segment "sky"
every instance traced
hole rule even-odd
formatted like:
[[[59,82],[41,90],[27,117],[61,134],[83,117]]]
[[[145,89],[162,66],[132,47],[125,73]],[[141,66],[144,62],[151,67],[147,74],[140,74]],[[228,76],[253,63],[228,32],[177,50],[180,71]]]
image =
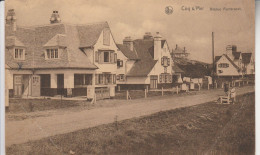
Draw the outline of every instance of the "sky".
[[[158,31],[166,39],[171,49],[176,47],[176,43],[181,48],[185,47],[190,54],[191,59],[212,63],[212,32],[214,32],[214,45],[215,55],[219,55],[224,54],[227,45],[237,45],[238,51],[247,52],[254,52],[255,26],[255,0],[141,0],[72,0],[6,0],[6,13],[8,9],[15,9],[17,20],[17,24],[23,26],[31,26],[36,25],[49,24],[49,20],[53,10],[59,11],[62,22],[66,23],[79,24],[107,21],[109,24],[115,40],[117,43],[121,43],[125,36],[130,36],[134,39],[142,38],[145,32],[150,32],[154,34]],[[203,10],[189,11],[182,10],[182,8],[194,7],[196,6],[203,7]],[[165,13],[165,8],[170,5],[173,9],[173,13],[169,15]],[[224,11],[223,7],[228,8],[241,8],[237,11]],[[221,8],[222,11],[210,11],[211,6],[213,8]]]

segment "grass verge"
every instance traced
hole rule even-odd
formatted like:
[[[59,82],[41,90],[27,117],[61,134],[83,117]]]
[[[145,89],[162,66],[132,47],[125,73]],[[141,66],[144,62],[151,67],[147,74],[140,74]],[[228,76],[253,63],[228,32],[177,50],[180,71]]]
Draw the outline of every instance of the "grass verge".
[[[209,103],[157,113],[149,116],[131,119],[81,130],[66,134],[57,135],[52,137],[17,145],[13,145],[7,148],[7,154],[53,154],[57,155],[62,154],[150,154],[203,154],[207,153],[212,154],[254,154],[255,147],[255,140],[254,93],[239,96],[237,104],[231,105],[221,105],[213,103]]]

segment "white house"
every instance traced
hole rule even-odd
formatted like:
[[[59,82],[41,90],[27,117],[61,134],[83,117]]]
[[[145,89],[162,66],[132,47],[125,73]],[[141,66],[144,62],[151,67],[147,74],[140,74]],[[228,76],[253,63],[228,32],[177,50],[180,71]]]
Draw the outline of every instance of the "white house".
[[[18,26],[16,23],[16,17],[13,9],[8,11],[6,19],[6,65],[10,76],[8,80],[10,95],[15,97],[34,96],[53,96],[57,95],[74,96],[87,96],[92,99],[94,92],[98,93],[102,92],[104,97],[108,97],[115,96],[117,61],[117,57],[118,49],[116,45],[107,22],[96,23],[81,25],[66,24],[62,23],[58,11],[53,11],[50,20],[51,24],[27,27]]]
[[[168,44],[166,40],[162,38],[158,31],[154,37],[150,33],[146,33],[142,39],[131,40],[131,37],[127,37],[123,40],[123,44],[118,44],[119,51],[122,53],[118,54],[117,82],[119,88],[128,88],[141,89],[149,87],[149,88],[154,89],[164,87],[171,87],[172,79],[172,65],[173,61],[172,61]]]
[[[254,74],[254,62],[253,58],[252,53],[247,53],[237,52],[237,48],[235,45],[229,46],[231,45],[228,45],[226,50],[226,54],[224,54],[221,56],[217,56],[215,57],[216,67],[216,74],[219,76],[225,76],[236,77],[244,75]]]

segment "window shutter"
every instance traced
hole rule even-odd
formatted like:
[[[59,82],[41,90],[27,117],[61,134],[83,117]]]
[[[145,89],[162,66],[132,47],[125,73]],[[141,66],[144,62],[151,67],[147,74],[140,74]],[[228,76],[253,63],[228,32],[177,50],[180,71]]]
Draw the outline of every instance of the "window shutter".
[[[120,75],[117,75],[117,80],[120,80]]]
[[[114,63],[118,62],[117,61],[117,53],[114,53]]]
[[[95,62],[98,62],[99,60],[99,55],[97,50],[95,53]]]
[[[170,58],[167,58],[167,65],[170,66]]]
[[[114,58],[115,56],[113,52],[110,52],[110,63],[114,63]]]
[[[120,67],[123,67],[123,60],[120,60]]]
[[[164,65],[164,58],[162,56],[161,61],[161,65]]]
[[[98,53],[99,55],[99,62],[104,62],[104,52],[100,52]]]
[[[113,74],[113,83],[116,84],[116,74]]]
[[[99,81],[98,76],[99,78],[98,74],[95,74],[95,83],[97,86],[98,83],[98,79]]]
[[[159,78],[160,84],[162,81],[162,75],[160,75]]]

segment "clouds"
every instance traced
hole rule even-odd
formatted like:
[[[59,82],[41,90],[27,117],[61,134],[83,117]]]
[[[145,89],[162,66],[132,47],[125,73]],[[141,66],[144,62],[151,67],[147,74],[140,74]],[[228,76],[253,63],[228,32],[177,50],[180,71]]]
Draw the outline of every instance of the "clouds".
[[[164,0],[76,0],[72,1],[64,0],[6,0],[6,9],[14,8],[16,12],[19,25],[31,25],[48,24],[50,16],[53,10],[58,10],[61,16],[62,22],[69,23],[80,24],[103,21],[108,21],[116,41],[120,43],[125,36],[132,36],[134,39],[141,38],[144,33],[149,31],[154,34],[158,31],[167,39],[170,47],[175,48],[175,44],[186,47],[192,58],[194,58],[208,62],[211,61],[211,38],[211,32],[215,31],[215,50],[217,54],[221,54],[227,44],[236,44],[239,50],[243,50],[254,49],[254,0],[225,0],[225,2],[213,0]],[[243,11],[231,12],[215,12],[209,11],[209,7],[240,7]],[[186,12],[181,10],[181,6],[195,6],[197,5],[204,7],[204,10],[200,12]],[[170,15],[165,14],[164,9],[168,5],[173,6],[174,12]]]

